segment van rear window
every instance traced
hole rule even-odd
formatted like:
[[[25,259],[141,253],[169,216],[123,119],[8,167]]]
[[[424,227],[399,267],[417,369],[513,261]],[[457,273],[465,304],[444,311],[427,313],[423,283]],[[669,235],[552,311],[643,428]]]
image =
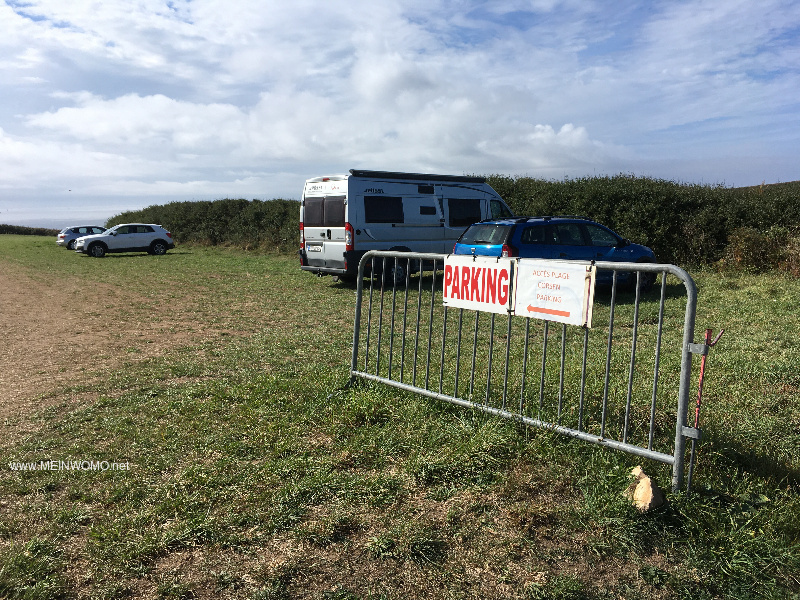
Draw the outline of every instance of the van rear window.
[[[402,197],[376,196],[364,196],[365,218],[365,222],[370,223],[404,223],[404,217]]]
[[[304,206],[304,227],[319,227],[324,226],[324,199],[321,197],[309,197],[305,199]]]
[[[345,196],[327,196],[324,201],[324,223],[326,227],[345,227]]]
[[[325,197],[306,197],[304,203],[304,227],[345,227],[345,196],[327,196]]]

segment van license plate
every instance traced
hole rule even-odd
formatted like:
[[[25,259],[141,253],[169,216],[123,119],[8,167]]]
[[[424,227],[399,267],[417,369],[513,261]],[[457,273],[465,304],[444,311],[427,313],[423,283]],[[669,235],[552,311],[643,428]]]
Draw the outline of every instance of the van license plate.
[[[307,250],[309,252],[321,252],[322,250],[322,246],[316,245],[308,245]]]

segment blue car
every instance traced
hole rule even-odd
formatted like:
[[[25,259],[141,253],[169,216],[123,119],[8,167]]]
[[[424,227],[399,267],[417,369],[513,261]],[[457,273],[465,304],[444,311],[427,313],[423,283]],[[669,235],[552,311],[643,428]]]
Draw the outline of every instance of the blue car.
[[[553,216],[549,217],[519,217],[485,221],[471,225],[461,236],[454,246],[453,254],[505,257],[514,257],[569,260],[631,262],[656,262],[655,255],[650,248],[630,242],[603,225],[582,217]],[[620,272],[617,280],[624,285],[633,285],[636,280],[636,273]],[[599,270],[597,276],[598,284],[612,284],[613,271]],[[654,273],[643,273],[643,288],[650,289],[655,279]]]

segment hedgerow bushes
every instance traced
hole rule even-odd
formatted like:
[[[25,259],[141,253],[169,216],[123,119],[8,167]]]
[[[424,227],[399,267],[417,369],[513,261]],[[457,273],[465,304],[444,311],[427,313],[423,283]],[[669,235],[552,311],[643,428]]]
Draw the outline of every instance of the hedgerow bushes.
[[[796,277],[800,277],[800,229],[791,230],[780,226],[773,226],[764,233],[752,227],[745,227],[735,230],[731,235],[723,257],[716,265],[722,269],[732,269],[748,271],[762,271],[776,268],[791,274]]]
[[[207,245],[231,245],[249,249],[258,249],[284,252],[296,249],[299,243],[298,221],[299,217],[299,201],[277,199],[268,201],[236,199],[223,199],[212,201],[176,202],[123,213],[110,219],[106,226],[129,222],[158,223],[171,231],[177,242]]]
[[[41,236],[54,236],[58,234],[60,230],[47,228],[19,226],[4,224],[0,224],[0,234],[30,235]]]
[[[577,178],[558,181],[490,174],[486,180],[506,201],[515,213],[521,215],[580,215],[599,221],[631,240],[652,247],[659,261],[687,266],[713,264],[726,268],[754,269],[779,268],[797,274],[800,268],[800,182],[766,185],[749,188],[727,188],[721,185],[688,184],[651,178],[620,174],[613,176]],[[107,225],[136,221],[159,223],[172,231],[177,241],[211,245],[227,244],[245,248],[287,252],[296,250],[298,239],[299,202],[292,200],[261,200],[226,199],[213,201],[176,202],[121,214],[111,219]]]
[[[800,182],[745,188],[726,188],[720,185],[685,184],[657,179],[622,175],[549,181],[492,174],[487,180],[507,201],[517,215],[579,215],[594,219],[612,228],[625,237],[652,248],[660,262],[688,265],[711,264],[724,259],[724,265],[764,268],[765,261],[774,266],[791,264],[792,230],[800,225]],[[750,233],[748,240],[739,240],[745,229],[763,233],[765,243],[781,246],[781,251],[773,249],[756,259],[754,252],[759,240]],[[726,254],[731,240],[744,245],[754,245],[753,249],[732,262]],[[782,228],[786,235],[778,235],[778,228],[769,237],[764,233],[775,227]]]

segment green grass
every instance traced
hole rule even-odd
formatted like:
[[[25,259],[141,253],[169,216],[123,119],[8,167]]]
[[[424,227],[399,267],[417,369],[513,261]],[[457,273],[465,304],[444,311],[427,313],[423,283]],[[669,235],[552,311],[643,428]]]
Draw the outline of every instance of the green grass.
[[[668,494],[668,506],[642,515],[622,498],[634,458],[533,430],[521,430],[486,416],[377,385],[339,391],[348,378],[355,297],[351,288],[301,272],[294,257],[181,247],[163,257],[120,255],[97,261],[62,250],[50,238],[0,236],[0,261],[43,283],[73,278],[118,287],[151,301],[134,308],[145,318],[160,319],[159,302],[184,305],[189,316],[175,327],[199,333],[179,348],[152,359],[129,358],[121,368],[99,370],[104,377],[77,381],[43,399],[56,403],[36,416],[37,434],[0,447],[0,598],[222,597],[227,598],[798,598],[800,565],[800,433],[800,315],[796,309],[800,282],[773,274],[724,276],[708,271],[694,274],[700,290],[696,341],[706,326],[727,331],[710,356],[700,424],[704,430],[692,494]],[[51,460],[129,461],[130,471],[10,471],[6,463]],[[644,463],[668,489],[668,474],[656,465]],[[218,335],[199,335],[200,329],[213,325]]]

